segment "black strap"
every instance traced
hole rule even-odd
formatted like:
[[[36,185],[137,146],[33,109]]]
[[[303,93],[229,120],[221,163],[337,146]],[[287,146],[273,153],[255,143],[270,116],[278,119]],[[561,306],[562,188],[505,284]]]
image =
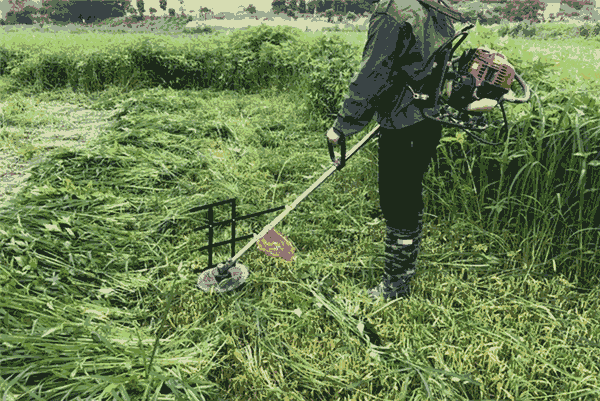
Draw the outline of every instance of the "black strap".
[[[463,14],[449,7],[443,0],[439,0],[444,6],[440,5],[437,1],[429,0],[417,0],[425,5],[430,7],[441,13],[461,22],[462,23],[468,23],[469,21]]]

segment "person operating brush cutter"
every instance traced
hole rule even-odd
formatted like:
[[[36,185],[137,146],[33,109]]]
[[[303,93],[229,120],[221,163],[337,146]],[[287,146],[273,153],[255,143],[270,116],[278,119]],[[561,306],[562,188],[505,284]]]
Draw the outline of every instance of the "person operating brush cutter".
[[[461,128],[477,141],[488,145],[503,146],[502,142],[488,142],[470,131],[484,132],[490,127],[485,116],[499,104],[505,122],[501,129],[508,142],[509,132],[504,103],[527,103],[531,95],[530,88],[503,54],[485,47],[473,48],[454,58],[454,53],[475,25],[469,24],[456,33],[452,21],[469,22],[463,15],[447,6],[443,0],[380,0],[372,14],[360,70],[353,78],[335,122],[326,134],[328,151],[333,164],[327,171],[291,204],[278,209],[286,209],[259,233],[254,235],[254,239],[227,261],[205,271],[199,276],[198,287],[204,291],[228,292],[241,287],[249,275],[247,267],[237,261],[259,240],[264,242],[265,249],[282,250],[285,246],[278,247],[275,226],[301,202],[335,172],[344,168],[346,162],[371,139],[379,135],[379,183],[380,203],[386,222],[384,279],[367,293],[371,298],[388,300],[410,295],[410,280],[415,274],[421,238],[424,203],[422,181],[439,143],[443,125]],[[346,138],[360,132],[374,116],[379,124],[346,153]],[[518,83],[523,93],[521,97],[511,90],[513,83]],[[340,144],[342,157],[335,161],[334,146]]]
[[[360,70],[353,78],[341,109],[334,124],[326,134],[327,141],[337,145],[341,136],[349,137],[359,132],[375,117],[381,127],[378,146],[379,166],[378,178],[381,209],[386,220],[385,263],[383,278],[379,285],[369,290],[368,295],[375,300],[382,296],[386,300],[409,296],[410,292],[410,282],[417,268],[416,262],[421,242],[422,220],[424,206],[422,180],[441,138],[442,124],[424,117],[412,100],[413,95],[408,87],[415,75],[422,71],[429,56],[456,33],[450,17],[459,14],[433,0],[380,0],[370,19],[367,42],[364,49]]]

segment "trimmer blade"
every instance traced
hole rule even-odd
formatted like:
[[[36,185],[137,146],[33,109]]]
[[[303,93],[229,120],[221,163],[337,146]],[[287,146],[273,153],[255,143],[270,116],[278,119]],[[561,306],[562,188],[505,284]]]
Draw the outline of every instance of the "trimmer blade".
[[[219,281],[218,273],[218,269],[224,265],[224,263],[220,263],[217,267],[202,272],[199,276],[197,284],[198,288],[205,292],[210,292],[214,287],[214,291],[218,293],[233,291],[237,289],[245,283],[249,275],[249,271],[245,265],[236,262],[236,264],[230,268],[225,274],[223,279]]]

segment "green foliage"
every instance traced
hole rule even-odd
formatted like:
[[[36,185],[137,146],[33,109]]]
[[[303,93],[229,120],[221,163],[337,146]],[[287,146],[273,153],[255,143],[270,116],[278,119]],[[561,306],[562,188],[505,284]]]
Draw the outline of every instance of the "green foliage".
[[[164,11],[166,10],[167,2],[166,0],[159,0],[159,7]]]
[[[490,12],[495,12],[495,6],[481,2],[469,1],[460,3],[455,8],[465,16],[470,22],[474,23],[479,20],[483,25],[486,13],[489,17]]]
[[[278,14],[279,13],[285,13],[288,9],[289,8],[288,3],[284,0],[273,0],[271,4],[271,9],[274,13]]]
[[[29,58],[25,59],[17,66],[8,66],[10,69],[10,76],[23,82],[34,83],[45,90],[51,90],[61,86],[68,81],[68,72],[71,68],[67,57],[60,54],[52,54],[44,53],[42,54],[37,54]]]
[[[18,12],[12,11],[7,11],[5,19],[6,23],[10,25],[21,24],[32,24],[33,20],[31,16],[31,12],[23,10]]]
[[[479,16],[481,24],[486,25],[501,24],[504,20],[504,18],[502,12],[498,11],[494,11],[486,10],[483,14]]]
[[[591,5],[591,6],[595,6],[595,2],[592,0],[561,0],[561,6],[564,5],[568,6],[575,9],[575,10],[580,11],[586,6]]]
[[[583,2],[561,2],[561,12],[558,13],[559,21],[561,21],[565,18],[574,18],[581,19],[585,21],[589,21],[595,9],[595,5],[585,1]]]
[[[41,11],[42,15],[40,17],[41,21],[47,23],[74,23],[82,21],[93,22],[98,22],[108,18],[125,15],[125,11],[130,5],[130,0],[92,0],[85,2],[54,0],[44,0]]]
[[[279,78],[266,73],[265,70],[276,70],[283,66],[276,60],[270,57],[265,58],[260,56],[265,45],[269,45],[272,47],[281,47],[284,43],[293,42],[297,40],[299,33],[298,29],[288,26],[279,26],[259,25],[243,31],[236,31],[230,34],[229,49],[229,58],[232,64],[228,66],[236,71],[234,75],[238,78],[243,77],[246,82],[252,82],[251,86],[255,86],[260,82],[261,86],[268,82],[273,82]],[[255,79],[251,79],[250,76],[255,76]],[[266,52],[272,52],[272,49]]]
[[[328,22],[332,22],[335,13],[334,9],[329,9],[326,11],[326,15]]]
[[[183,33],[190,34],[215,34],[217,33],[214,28],[213,28],[209,26],[197,26],[199,27],[190,28],[186,28],[188,27],[183,28]]]
[[[157,50],[157,35],[131,51],[123,45],[87,58],[45,56],[20,62],[0,45],[0,61],[34,77],[58,74],[50,83],[101,81],[103,87],[123,69],[128,77],[131,65],[147,71],[169,66],[168,74],[208,79],[216,88],[197,89],[193,79],[180,89],[159,87],[131,91],[125,83],[78,98],[94,109],[110,111],[115,124],[82,150],[37,148],[11,130],[25,112],[39,112],[36,99],[73,100],[74,91],[36,92],[31,98],[3,95],[5,106],[0,112],[0,141],[15,140],[25,158],[34,153],[47,157],[31,170],[27,185],[0,214],[0,313],[2,345],[11,355],[3,360],[0,396],[15,400],[46,393],[45,399],[213,399],[266,400],[430,399],[434,400],[545,399],[567,394],[597,400],[600,325],[589,316],[598,310],[598,221],[600,165],[592,159],[600,149],[596,76],[562,86],[547,60],[528,61],[534,50],[508,56],[534,91],[530,103],[506,106],[511,131],[504,147],[482,146],[457,130],[445,129],[431,168],[424,177],[426,214],[418,275],[412,282],[412,297],[386,304],[369,302],[363,291],[380,281],[385,223],[377,202],[377,141],[368,142],[345,167],[306,199],[276,227],[298,247],[298,259],[292,265],[250,249],[241,260],[252,273],[245,289],[233,294],[201,294],[195,287],[198,273],[207,266],[206,236],[207,214],[191,208],[235,197],[239,216],[290,204],[330,166],[324,136],[360,62],[361,49],[349,45],[348,36],[325,33],[314,43],[288,40],[277,31],[255,31],[220,46],[216,43],[202,71],[190,59],[203,56],[196,40],[176,39]],[[219,76],[207,77],[213,70],[225,75],[237,67],[272,64],[282,76],[300,84],[297,92],[265,86],[252,95],[219,88]],[[276,215],[270,215],[237,221],[237,237],[257,232]],[[215,227],[213,242],[230,240],[230,226]],[[583,62],[574,60],[564,68],[569,76],[583,73]],[[229,207],[215,207],[215,222],[231,219]],[[215,247],[213,263],[229,258],[229,247]],[[380,333],[382,344],[369,344],[365,328]],[[315,123],[309,123],[302,107],[313,107]],[[103,41],[90,34],[91,51]],[[543,46],[543,41],[527,41],[525,46]],[[172,228],[160,233],[165,222],[172,222]]]
[[[45,2],[39,9],[30,5],[22,6],[29,3],[24,3],[17,6],[13,6],[10,11],[6,12],[3,22],[8,25],[19,24],[32,24],[34,23],[48,21],[46,14],[46,6]]]
[[[142,14],[145,13],[145,5],[143,0],[137,0],[137,7],[140,13],[140,15],[144,15]]]
[[[175,16],[175,9],[173,8],[169,8],[168,12],[169,14],[169,16]]]
[[[519,37],[530,38],[536,36],[537,30],[537,25],[529,21],[522,21],[512,28],[508,28],[508,34],[515,37]]]
[[[230,42],[231,50],[234,53],[245,49],[253,53],[258,53],[262,44],[265,43],[270,43],[277,46],[282,44],[282,43],[296,39],[298,34],[296,30],[289,26],[271,26],[262,24],[242,31],[235,31],[230,34],[232,38]]]
[[[353,12],[349,12],[346,16],[347,19],[353,21],[357,21],[355,20],[359,17]]]
[[[66,17],[69,12],[71,4],[69,2],[65,2],[58,0],[45,0],[43,3],[44,8],[43,9],[47,19],[47,23],[54,22],[62,22],[69,21],[69,18]]]
[[[538,15],[542,13],[545,7],[545,3],[540,0],[509,0],[501,5],[498,9],[508,21],[513,22],[528,21],[532,23],[538,23],[542,22]]]
[[[255,14],[257,11],[256,7],[254,5],[250,4],[248,7],[244,8],[244,11],[249,13],[251,14]]]
[[[596,37],[600,35],[600,21],[599,21],[594,24],[586,23],[577,29],[579,30],[578,36],[586,38],[592,37]]]
[[[298,19],[297,15],[297,11],[296,11],[292,9],[288,9],[286,12],[286,14],[288,17],[292,17],[295,21],[296,20]]]
[[[9,64],[17,65],[27,56],[23,53],[19,54],[19,50],[10,50],[5,47],[0,46],[0,76],[10,72]]]
[[[306,0],[299,0],[298,3],[298,12],[301,13],[306,13],[308,12],[307,3],[306,5]]]
[[[349,82],[360,60],[356,59],[350,55],[356,55],[355,49],[344,39],[336,35],[319,36],[309,51],[308,57],[306,61],[311,66],[303,85],[302,93],[306,96],[304,102],[310,115],[319,122],[328,121],[339,111],[343,101],[343,97],[347,92]]]
[[[518,22],[522,21],[541,22],[537,15],[542,12],[546,4],[538,0],[509,0],[507,1],[487,1],[483,2],[469,1],[457,2],[455,8],[469,19],[470,22],[474,23],[478,21],[483,25],[499,24],[503,21]]]

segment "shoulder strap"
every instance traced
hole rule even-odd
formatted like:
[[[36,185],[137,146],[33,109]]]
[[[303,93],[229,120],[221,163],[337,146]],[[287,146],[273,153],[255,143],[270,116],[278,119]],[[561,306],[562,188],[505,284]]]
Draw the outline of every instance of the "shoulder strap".
[[[383,10],[386,11],[390,4],[394,0],[381,0],[377,2],[376,5],[375,9],[373,13]]]
[[[469,22],[463,14],[449,7],[443,0],[439,0],[443,5],[439,4],[437,1],[431,0],[417,0],[421,3],[432,8],[441,13],[448,16],[453,19],[461,22],[462,23],[467,23]]]

